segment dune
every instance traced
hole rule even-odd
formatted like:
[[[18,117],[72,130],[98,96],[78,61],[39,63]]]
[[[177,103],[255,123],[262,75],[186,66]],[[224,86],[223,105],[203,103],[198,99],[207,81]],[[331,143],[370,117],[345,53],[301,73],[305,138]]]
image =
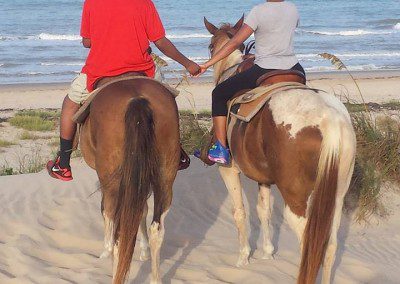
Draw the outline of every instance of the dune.
[[[83,161],[79,159],[73,161],[75,180],[68,183],[50,179],[45,171],[35,174],[0,177],[0,283],[111,283],[111,259],[98,259],[102,251],[103,243],[103,223],[100,211],[100,194],[97,190],[97,177],[95,172],[87,167]],[[215,167],[206,167],[199,161],[193,159],[191,168],[178,174],[174,187],[174,197],[172,207],[166,219],[166,230],[165,241],[161,251],[161,268],[163,283],[295,283],[300,259],[297,239],[282,217],[283,202],[277,190],[273,188],[274,199],[273,218],[273,242],[277,250],[274,260],[261,260],[261,238],[255,206],[257,195],[257,185],[243,177],[247,207],[251,208],[248,215],[251,246],[254,252],[247,267],[235,268],[238,249],[237,235],[231,214],[231,205],[228,194]],[[400,283],[400,196],[390,191],[384,195],[393,211],[389,219],[369,226],[359,225],[345,218],[340,229],[340,245],[334,271],[334,283]],[[131,268],[129,283],[149,283],[150,262],[140,262],[138,256],[139,250],[137,246]]]

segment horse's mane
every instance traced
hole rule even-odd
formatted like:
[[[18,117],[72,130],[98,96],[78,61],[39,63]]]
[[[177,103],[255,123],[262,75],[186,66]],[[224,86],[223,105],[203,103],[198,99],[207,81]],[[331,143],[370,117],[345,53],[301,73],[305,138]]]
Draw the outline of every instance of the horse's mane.
[[[242,54],[240,50],[235,50],[231,55],[224,59],[214,65],[214,82],[218,83],[224,71],[233,66],[236,65],[242,61]],[[214,35],[213,40],[212,38],[212,43],[217,44],[221,46],[229,40],[228,33],[232,33],[233,29],[232,25],[228,23],[222,23]]]

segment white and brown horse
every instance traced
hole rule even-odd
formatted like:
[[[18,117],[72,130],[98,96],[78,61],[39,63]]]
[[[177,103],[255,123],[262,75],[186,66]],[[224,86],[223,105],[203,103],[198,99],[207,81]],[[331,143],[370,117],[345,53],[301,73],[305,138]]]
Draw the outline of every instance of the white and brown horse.
[[[262,229],[264,242],[263,247],[265,259],[272,259],[274,247],[271,241],[270,232],[271,209],[270,200],[270,186],[276,184],[285,202],[284,216],[287,221],[298,237],[302,254],[298,283],[315,283],[321,264],[323,265],[322,283],[329,283],[337,249],[337,234],[342,214],[343,200],[349,186],[354,166],[356,147],[355,135],[348,112],[342,103],[332,95],[315,90],[301,88],[274,93],[257,115],[249,122],[238,121],[234,122],[232,133],[228,133],[232,158],[232,166],[218,168],[233,200],[233,215],[239,234],[240,252],[237,266],[247,265],[249,259],[250,249],[246,224],[246,213],[244,208],[239,174],[242,173],[259,183],[259,195],[257,209]],[[219,28],[205,20],[206,29],[213,35],[210,47],[212,53],[217,52],[237,31],[243,23],[243,18],[234,26],[226,24]],[[214,66],[214,77],[217,83],[223,74],[241,61],[241,54],[238,50]]]
[[[122,284],[128,276],[138,230],[141,234],[140,249],[141,249],[140,260],[147,260],[151,255],[152,267],[152,284],[161,282],[159,273],[160,251],[164,233],[164,219],[172,201],[172,186],[177,173],[180,155],[179,132],[179,124],[177,106],[172,94],[161,84],[147,78],[135,78],[116,82],[103,87],[93,100],[90,106],[90,114],[82,128],[81,137],[81,148],[84,158],[88,165],[97,171],[100,183],[102,195],[102,211],[105,223],[105,250],[100,257],[114,256],[113,283]],[[147,209],[147,200],[152,192],[154,196],[154,212],[153,221],[149,229],[149,238],[146,225]]]

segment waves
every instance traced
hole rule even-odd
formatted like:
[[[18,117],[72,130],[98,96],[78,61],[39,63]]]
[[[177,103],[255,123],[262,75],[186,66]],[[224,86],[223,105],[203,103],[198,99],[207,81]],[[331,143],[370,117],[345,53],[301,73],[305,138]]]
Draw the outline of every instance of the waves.
[[[389,29],[369,30],[364,29],[344,30],[335,31],[321,30],[310,30],[298,28],[298,34],[308,34],[320,36],[348,36],[355,37],[353,36],[380,35],[389,35],[400,31],[400,22],[395,23],[397,24],[391,25]],[[11,41],[30,40],[53,41],[81,41],[81,36],[74,34],[61,34],[41,33],[36,35],[19,35],[15,36],[7,35],[0,35],[0,41]],[[198,33],[176,34],[171,33],[166,36],[170,39],[207,39],[211,37],[211,35],[207,33]]]
[[[376,35],[387,35],[392,34],[400,30],[400,23],[399,23],[394,26],[392,30],[379,30],[375,31],[371,30],[367,30],[359,29],[355,30],[335,31],[312,31],[299,29],[299,33],[304,33],[317,35],[330,36],[355,36]]]
[[[365,52],[355,53],[335,53],[336,56],[340,58],[375,58],[390,57],[388,58],[396,57],[400,57],[400,52],[387,52],[383,51],[381,52],[373,52],[369,53]],[[298,58],[302,59],[306,59],[320,58],[318,54],[297,54]],[[321,58],[321,60],[326,60],[324,59]]]
[[[63,40],[70,41],[77,41],[81,40],[81,36],[77,35],[65,35],[41,33],[36,38],[40,40],[44,40],[53,41],[53,40],[58,41],[65,41]]]
[[[41,62],[40,65],[43,66],[83,66],[84,64],[84,62]]]
[[[193,34],[180,34],[176,35],[172,34],[166,36],[170,39],[183,39],[200,38],[211,38],[212,35],[208,34],[203,34],[195,33]]]
[[[8,41],[27,40],[31,40],[54,41],[81,41],[81,36],[73,34],[57,34],[41,33],[37,35],[29,35],[11,36],[5,35],[0,37],[0,41]],[[210,38],[211,36],[210,34],[194,33],[188,34],[169,34],[167,37],[170,39],[187,39],[206,38]]]
[[[377,66],[374,64],[367,64],[365,65],[357,65],[347,66],[350,71],[370,71],[377,70],[386,69],[385,67],[381,66]],[[336,68],[332,66],[313,66],[311,67],[306,67],[305,70],[309,72],[328,71],[337,71],[337,68]]]

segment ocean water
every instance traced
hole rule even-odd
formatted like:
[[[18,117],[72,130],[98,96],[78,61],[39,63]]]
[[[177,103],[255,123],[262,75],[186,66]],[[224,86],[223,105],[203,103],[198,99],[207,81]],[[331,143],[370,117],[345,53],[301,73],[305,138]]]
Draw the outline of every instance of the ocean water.
[[[353,70],[400,69],[400,0],[373,1],[369,0],[338,0],[334,1],[312,0],[296,1],[301,17],[301,23],[296,33],[295,45],[298,58],[308,72],[333,70],[329,62],[317,56],[318,53],[327,52],[337,55]],[[82,0],[0,0],[0,84],[47,82],[68,82],[78,73],[84,63],[87,52],[81,45],[79,34]],[[259,0],[228,0],[224,1],[204,0],[200,1],[184,0],[153,0],[157,7],[167,31],[167,35],[184,54],[199,62],[205,61],[208,57],[208,47],[210,36],[203,26],[203,15],[215,24],[226,22],[236,22],[243,13],[247,14],[254,5],[263,2]],[[182,67],[173,62],[169,61],[167,77],[178,77]]]

